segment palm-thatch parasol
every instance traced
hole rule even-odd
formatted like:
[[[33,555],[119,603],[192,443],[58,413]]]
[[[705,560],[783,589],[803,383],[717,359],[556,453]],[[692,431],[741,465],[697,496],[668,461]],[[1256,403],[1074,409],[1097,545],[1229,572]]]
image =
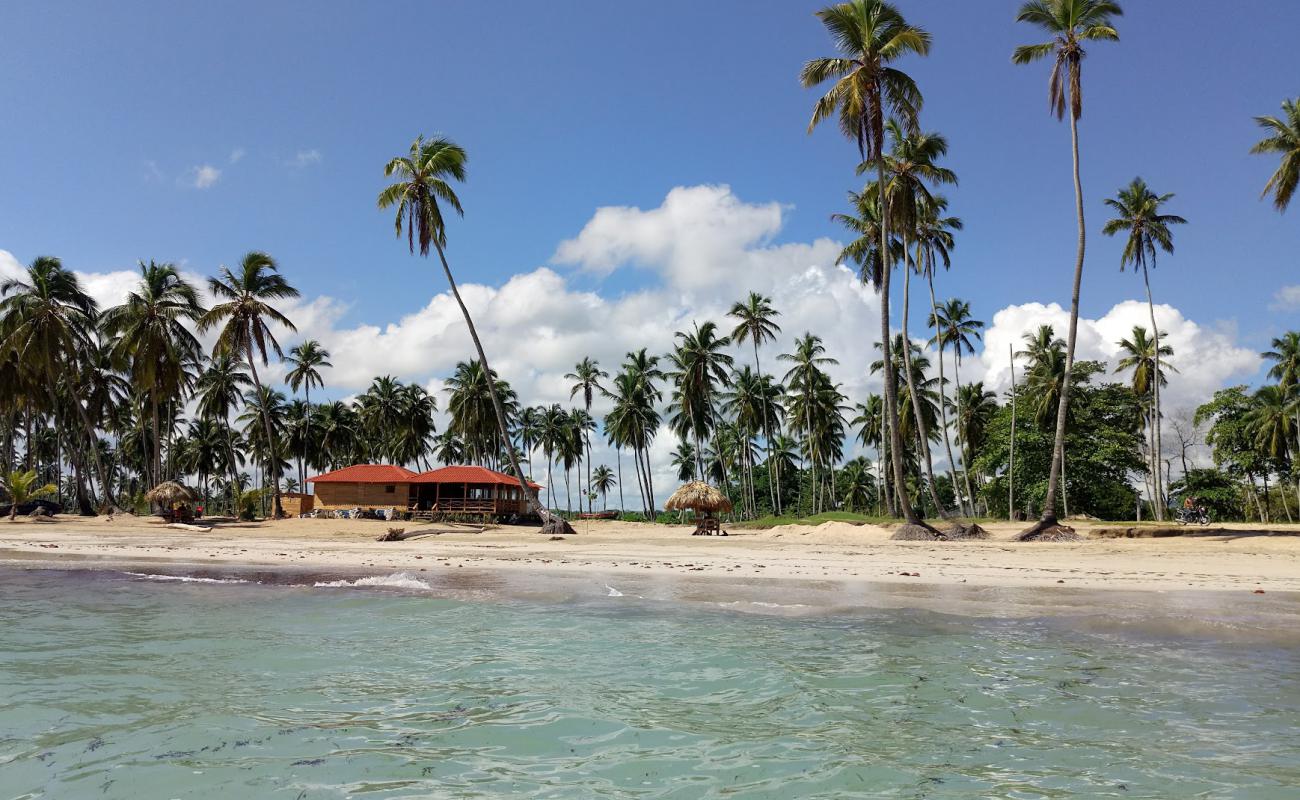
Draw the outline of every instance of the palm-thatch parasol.
[[[156,486],[144,495],[148,502],[170,509],[180,503],[192,503],[198,499],[198,494],[182,484],[172,481],[166,481]]]
[[[678,489],[668,500],[665,505],[665,510],[672,511],[689,509],[707,513],[730,512],[733,507],[732,502],[717,489],[702,481],[693,481],[687,483]]]

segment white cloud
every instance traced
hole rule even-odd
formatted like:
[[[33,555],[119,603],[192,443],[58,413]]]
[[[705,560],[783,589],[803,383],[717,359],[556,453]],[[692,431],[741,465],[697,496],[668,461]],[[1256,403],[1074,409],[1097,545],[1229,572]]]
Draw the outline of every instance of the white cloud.
[[[1300,310],[1300,284],[1280,287],[1274,294],[1273,301],[1270,305],[1270,309],[1274,311],[1291,311]]]
[[[243,159],[246,154],[246,151],[243,147],[233,149],[229,157],[229,163],[232,165],[239,163]]]
[[[287,166],[298,168],[303,168],[320,163],[323,157],[320,151],[315,149],[298,151],[293,158],[285,162]]]
[[[186,175],[186,183],[196,189],[205,189],[209,188],[218,182],[222,174],[221,170],[209,164],[205,164],[192,167]]]

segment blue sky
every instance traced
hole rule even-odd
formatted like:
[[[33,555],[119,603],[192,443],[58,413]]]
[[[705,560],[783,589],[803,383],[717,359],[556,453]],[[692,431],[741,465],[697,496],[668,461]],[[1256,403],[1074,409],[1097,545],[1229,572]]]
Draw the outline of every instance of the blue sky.
[[[445,132],[469,149],[471,178],[461,193],[468,215],[450,228],[451,258],[464,280],[494,285],[550,262],[560,241],[576,236],[600,206],[658,207],[673,187],[724,183],[746,204],[781,203],[783,225],[767,237],[774,245],[840,236],[828,219],[855,186],[855,152],[830,126],[810,136],[804,131],[814,96],[795,79],[804,60],[830,51],[812,2],[660,2],[649,3],[25,3],[6,6],[0,101],[7,121],[0,159],[0,246],[24,264],[37,254],[55,254],[80,271],[128,269],[137,259],[173,260],[202,275],[254,248],[268,250],[306,295],[328,295],[346,306],[336,325],[386,324],[419,311],[442,286],[430,264],[410,257],[393,237],[390,216],[374,208],[383,163],[421,133]],[[1140,282],[1118,270],[1119,243],[1100,237],[1104,198],[1139,173],[1158,191],[1178,193],[1169,209],[1188,218],[1174,257],[1162,258],[1155,279],[1157,297],[1203,325],[1235,324],[1241,344],[1256,350],[1300,315],[1270,308],[1274,293],[1297,280],[1300,208],[1281,216],[1257,197],[1276,161],[1246,154],[1258,135],[1251,116],[1276,113],[1283,98],[1296,95],[1293,33],[1300,28],[1300,3],[1245,0],[1225,13],[1209,3],[1128,0],[1120,45],[1094,44],[1086,64],[1082,145],[1090,243],[1083,314],[1095,316],[1140,293]],[[1067,127],[1046,114],[1047,64],[1013,68],[1010,50],[1042,35],[1013,21],[1016,2],[913,2],[899,5],[935,38],[931,57],[905,62],[927,96],[922,125],[947,135],[961,186],[951,192],[952,210],[966,221],[943,293],[965,296],[985,319],[1008,304],[1067,302],[1074,236]],[[624,269],[601,277],[559,266],[570,288],[613,297],[657,283],[656,272]],[[203,166],[220,172],[196,188]]]

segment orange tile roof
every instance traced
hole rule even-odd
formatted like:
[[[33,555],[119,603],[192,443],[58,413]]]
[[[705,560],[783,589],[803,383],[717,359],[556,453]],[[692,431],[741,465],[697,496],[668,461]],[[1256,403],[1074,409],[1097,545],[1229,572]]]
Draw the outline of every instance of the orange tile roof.
[[[308,482],[325,483],[370,483],[383,484],[408,483],[418,474],[401,466],[360,464],[350,466],[308,479]]]
[[[459,483],[482,484],[517,485],[518,481],[515,477],[491,470],[481,466],[450,465],[415,475],[411,479],[411,483]],[[536,489],[542,488],[539,484],[529,481],[529,486]]]

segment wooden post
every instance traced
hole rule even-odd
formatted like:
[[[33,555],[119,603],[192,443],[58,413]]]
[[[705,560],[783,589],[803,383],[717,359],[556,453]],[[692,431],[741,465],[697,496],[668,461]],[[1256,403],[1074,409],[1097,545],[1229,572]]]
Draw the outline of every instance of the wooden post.
[[[1008,517],[1009,521],[1014,520],[1014,453],[1016,422],[1016,392],[1014,363],[1015,359],[1014,346],[1009,344],[1011,378],[1012,419],[1008,473],[1008,482],[1009,502]]]

